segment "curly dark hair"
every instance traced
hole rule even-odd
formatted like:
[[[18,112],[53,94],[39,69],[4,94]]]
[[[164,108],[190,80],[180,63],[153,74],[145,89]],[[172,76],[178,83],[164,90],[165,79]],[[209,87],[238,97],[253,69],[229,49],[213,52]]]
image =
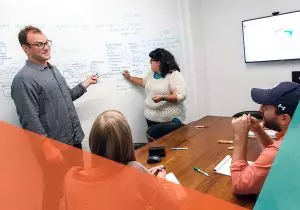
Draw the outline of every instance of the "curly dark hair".
[[[149,57],[154,61],[160,61],[160,69],[161,75],[164,79],[166,75],[173,72],[174,71],[179,71],[180,73],[180,69],[177,63],[173,54],[166,50],[162,48],[157,48],[149,53]]]

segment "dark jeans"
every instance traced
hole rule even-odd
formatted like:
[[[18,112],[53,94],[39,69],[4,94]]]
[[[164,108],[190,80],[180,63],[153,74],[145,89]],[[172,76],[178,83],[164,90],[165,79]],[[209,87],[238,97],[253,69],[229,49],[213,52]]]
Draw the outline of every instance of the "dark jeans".
[[[38,161],[41,167],[42,171],[44,188],[42,206],[43,204],[43,210],[56,210],[59,206],[59,202],[63,196],[63,190],[64,180],[65,176],[70,169],[74,166],[79,166],[83,167],[84,165],[83,161],[82,144],[80,143],[72,146],[81,150],[78,150],[70,148],[64,151],[61,151],[64,160],[60,163],[52,163],[48,162],[40,152],[44,152],[40,148],[37,155]]]
[[[82,150],[82,144],[80,143],[78,144],[74,144],[73,147],[77,148]]]
[[[159,122],[155,122],[150,120],[149,121],[146,117],[146,121],[149,129],[152,125],[161,124]]]
[[[183,126],[185,125],[181,123],[167,122],[162,123],[151,121],[147,119],[146,119],[148,127],[147,133],[148,141],[150,142],[159,138]]]

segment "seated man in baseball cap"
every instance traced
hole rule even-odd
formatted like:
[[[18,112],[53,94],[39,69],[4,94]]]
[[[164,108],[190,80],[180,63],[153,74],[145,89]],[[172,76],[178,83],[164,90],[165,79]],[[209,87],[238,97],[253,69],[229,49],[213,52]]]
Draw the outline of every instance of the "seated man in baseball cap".
[[[258,194],[261,190],[276,155],[278,151],[284,135],[287,130],[300,99],[300,85],[292,82],[283,82],[270,89],[263,89],[253,88],[251,91],[251,96],[253,101],[261,105],[260,110],[264,118],[263,122],[265,127],[278,131],[276,135],[277,139],[273,140],[268,136],[255,118],[245,115],[232,121],[232,125],[234,132],[234,149],[232,157],[231,170],[232,189],[235,194]],[[260,144],[263,150],[257,160],[253,164],[248,165],[246,157],[247,157],[247,142],[249,129],[250,130],[255,133],[256,138]]]

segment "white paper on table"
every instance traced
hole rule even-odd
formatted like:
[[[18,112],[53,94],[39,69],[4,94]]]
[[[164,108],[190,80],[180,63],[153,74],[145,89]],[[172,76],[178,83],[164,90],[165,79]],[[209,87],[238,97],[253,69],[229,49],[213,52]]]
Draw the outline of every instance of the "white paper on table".
[[[277,132],[273,130],[267,129],[265,131],[270,138],[276,138],[276,134]],[[249,137],[255,137],[255,134],[251,131],[249,131],[248,136]]]
[[[166,175],[166,179],[171,182],[178,184],[180,184],[180,183],[176,177],[173,173],[169,173]]]
[[[220,174],[224,175],[229,176],[231,175],[230,168],[232,159],[230,155],[228,155],[214,168],[214,172]],[[248,161],[247,161],[249,165],[253,163],[254,162]]]

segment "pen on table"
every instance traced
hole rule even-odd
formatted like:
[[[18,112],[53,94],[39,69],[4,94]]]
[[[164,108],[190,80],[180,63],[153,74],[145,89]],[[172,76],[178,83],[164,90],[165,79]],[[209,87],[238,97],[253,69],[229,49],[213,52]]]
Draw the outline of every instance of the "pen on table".
[[[195,165],[194,170],[203,174],[206,176],[209,176],[207,173],[201,170],[197,167]]]
[[[204,126],[199,125],[194,127],[197,128],[207,128],[209,126],[202,125]]]
[[[154,174],[156,176],[157,176],[159,172],[166,169],[166,167],[164,167],[162,168],[157,170]]]
[[[229,149],[227,150],[233,150],[235,148],[232,146],[227,148]]]
[[[171,148],[171,150],[187,150],[189,148]]]
[[[225,144],[231,144],[234,142],[231,140],[219,140],[218,143]]]

